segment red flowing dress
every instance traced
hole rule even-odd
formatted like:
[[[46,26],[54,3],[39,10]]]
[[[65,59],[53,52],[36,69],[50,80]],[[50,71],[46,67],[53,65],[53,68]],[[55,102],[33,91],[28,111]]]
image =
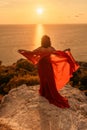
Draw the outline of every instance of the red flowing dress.
[[[70,52],[71,51],[62,52],[64,51],[55,51],[52,53],[45,53],[37,52],[25,51],[25,50],[18,53],[20,53],[35,64],[39,63],[38,64],[38,71],[40,79],[40,87],[39,91],[40,95],[44,97],[52,104],[56,105],[58,107],[64,108],[68,108],[70,107],[67,99],[61,95],[60,94],[58,91],[64,87],[71,77],[72,77],[74,71],[75,72],[79,67],[79,66],[75,61]]]

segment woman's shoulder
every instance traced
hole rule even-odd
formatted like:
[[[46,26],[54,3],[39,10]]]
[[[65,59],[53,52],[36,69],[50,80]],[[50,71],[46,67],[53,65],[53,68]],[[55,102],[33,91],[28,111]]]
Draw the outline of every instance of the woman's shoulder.
[[[39,47],[35,49],[34,48],[33,52],[36,52],[41,50],[42,48],[43,47]]]
[[[52,47],[48,47],[52,50],[57,50],[55,48],[51,46]]]
[[[54,47],[49,47],[45,48],[43,47],[39,47],[34,50],[32,51],[35,52],[43,52],[41,53],[46,52],[52,52],[56,50]]]

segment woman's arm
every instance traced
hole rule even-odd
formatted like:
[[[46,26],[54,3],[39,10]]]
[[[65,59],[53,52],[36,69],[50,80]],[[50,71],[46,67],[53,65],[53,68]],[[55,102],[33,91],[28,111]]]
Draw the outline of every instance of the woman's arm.
[[[30,52],[30,51],[22,49],[19,49],[18,52],[21,53],[26,52]]]
[[[39,47],[35,49],[34,48],[33,52],[37,52],[41,50],[42,48],[43,47]]]

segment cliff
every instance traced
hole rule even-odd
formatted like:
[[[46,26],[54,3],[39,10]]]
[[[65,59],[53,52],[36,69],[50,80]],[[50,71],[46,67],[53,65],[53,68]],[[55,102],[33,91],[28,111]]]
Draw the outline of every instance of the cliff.
[[[68,98],[70,106],[72,106],[68,109],[62,109],[51,104],[44,98],[40,96],[39,96],[38,92],[39,86],[29,86],[23,85],[13,89],[7,93],[9,94],[4,96],[0,105],[0,130],[87,130],[87,98],[82,91],[81,91],[76,88],[71,87],[70,85],[66,85],[65,88],[60,91],[60,93],[64,96]]]

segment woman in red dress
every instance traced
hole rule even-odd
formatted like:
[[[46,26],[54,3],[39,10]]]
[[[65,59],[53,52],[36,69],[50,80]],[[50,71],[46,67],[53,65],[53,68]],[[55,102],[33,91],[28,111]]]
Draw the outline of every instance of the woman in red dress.
[[[73,72],[75,72],[79,67],[79,66],[75,61],[70,52],[70,49],[66,49],[65,51],[59,51],[57,50],[53,47],[51,45],[50,37],[46,35],[44,35],[41,40],[41,46],[38,48],[32,51],[20,50],[19,49],[19,53],[20,53],[26,57],[27,57],[27,59],[32,61],[35,65],[36,63],[38,67],[38,71],[40,79],[40,87],[39,91],[40,95],[46,98],[49,102],[50,103],[56,105],[58,107],[64,108],[68,108],[70,107],[68,101],[65,97],[61,96],[59,92],[58,91],[63,88],[68,81],[69,81],[70,77],[72,77]]]

